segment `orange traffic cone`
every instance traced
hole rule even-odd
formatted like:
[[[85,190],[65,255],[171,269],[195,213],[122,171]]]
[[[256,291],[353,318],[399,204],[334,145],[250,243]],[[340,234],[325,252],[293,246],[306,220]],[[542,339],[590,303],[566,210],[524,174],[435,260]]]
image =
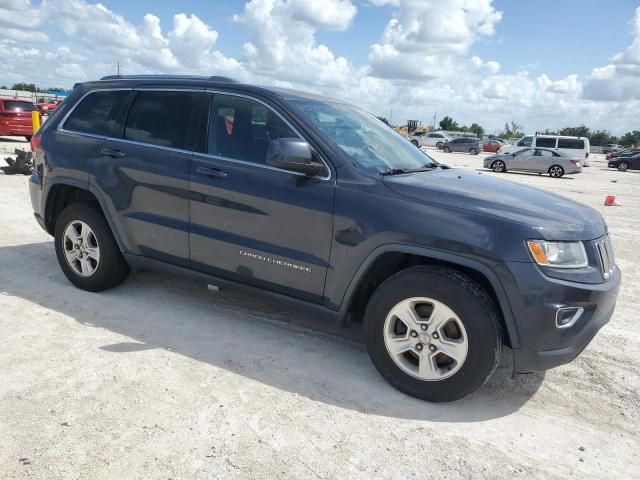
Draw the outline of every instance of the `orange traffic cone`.
[[[616,200],[615,196],[611,195],[607,195],[609,196],[606,196],[604,203],[605,206],[621,206],[621,204]]]

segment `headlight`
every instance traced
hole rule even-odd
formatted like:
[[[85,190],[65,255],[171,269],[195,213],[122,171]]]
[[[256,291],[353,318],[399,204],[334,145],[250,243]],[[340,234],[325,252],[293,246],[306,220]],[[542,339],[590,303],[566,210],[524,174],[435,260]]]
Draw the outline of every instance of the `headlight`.
[[[563,242],[536,240],[532,240],[527,242],[529,250],[534,259],[539,265],[560,268],[580,268],[588,265],[588,261],[585,249],[582,242]]]

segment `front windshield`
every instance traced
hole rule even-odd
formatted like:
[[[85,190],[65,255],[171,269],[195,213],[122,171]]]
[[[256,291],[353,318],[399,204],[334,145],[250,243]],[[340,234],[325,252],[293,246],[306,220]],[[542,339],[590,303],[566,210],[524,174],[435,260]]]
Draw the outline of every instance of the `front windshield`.
[[[408,171],[436,167],[437,163],[384,123],[371,115],[354,107],[338,103],[307,100],[292,100],[290,105],[315,125],[344,152],[352,158],[357,165],[371,172],[378,173],[386,173],[394,171]]]

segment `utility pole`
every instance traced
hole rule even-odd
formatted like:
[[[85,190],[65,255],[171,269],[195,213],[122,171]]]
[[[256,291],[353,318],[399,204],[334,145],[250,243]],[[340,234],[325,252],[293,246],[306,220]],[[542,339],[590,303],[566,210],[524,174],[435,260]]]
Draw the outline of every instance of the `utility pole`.
[[[120,62],[118,59],[117,64],[117,74],[119,77],[120,73]]]
[[[436,118],[437,112],[434,112],[433,123],[433,131],[435,131],[436,125]]]

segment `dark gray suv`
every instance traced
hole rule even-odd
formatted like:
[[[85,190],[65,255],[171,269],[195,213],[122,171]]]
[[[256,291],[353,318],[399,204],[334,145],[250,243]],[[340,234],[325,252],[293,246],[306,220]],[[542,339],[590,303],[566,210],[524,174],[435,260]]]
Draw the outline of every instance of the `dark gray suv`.
[[[54,238],[55,251],[64,275],[77,287],[95,292],[118,286],[134,269],[151,268],[192,275],[208,283],[305,305],[317,317],[362,322],[365,343],[376,368],[392,385],[411,395],[432,401],[453,401],[474,392],[493,374],[505,346],[511,347],[516,372],[531,372],[564,364],[578,355],[613,313],[620,280],[605,222],[597,211],[565,198],[471,171],[451,169],[437,163],[374,117],[349,104],[295,91],[253,86],[218,77],[118,76],[78,85],[32,139],[36,170],[29,183],[35,218]]]
[[[482,150],[482,146],[478,138],[468,137],[462,137],[460,138],[456,138],[446,142],[441,147],[443,151],[448,153],[453,152],[461,152],[468,153],[473,155],[477,155]]]

